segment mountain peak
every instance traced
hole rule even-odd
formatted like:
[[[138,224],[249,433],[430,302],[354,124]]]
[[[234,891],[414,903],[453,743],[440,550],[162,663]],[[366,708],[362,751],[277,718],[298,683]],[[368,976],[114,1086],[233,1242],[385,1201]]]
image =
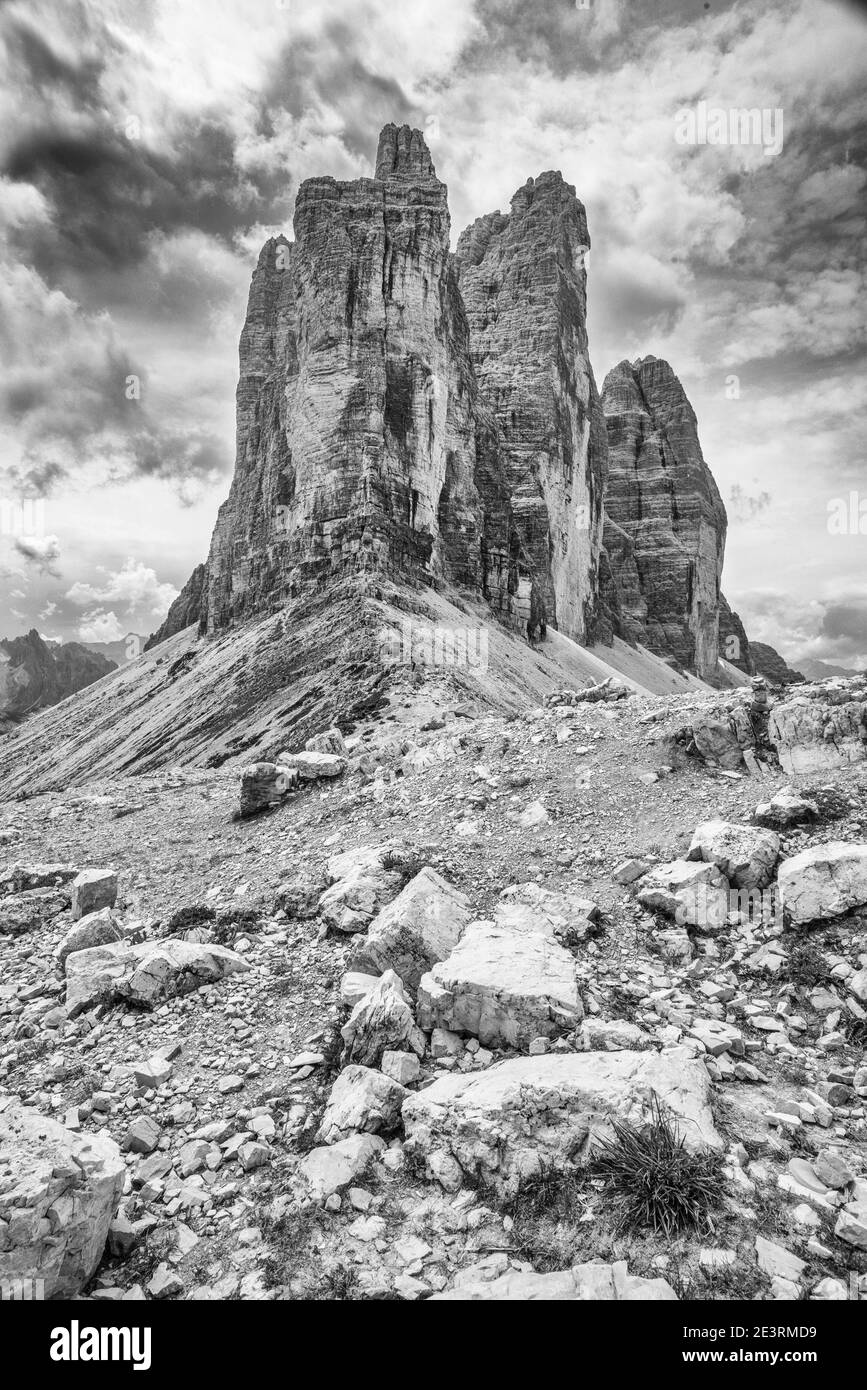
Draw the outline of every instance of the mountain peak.
[[[400,126],[390,123],[380,132],[376,159],[375,178],[380,181],[391,177],[436,178],[436,171],[422,131],[405,124]]]

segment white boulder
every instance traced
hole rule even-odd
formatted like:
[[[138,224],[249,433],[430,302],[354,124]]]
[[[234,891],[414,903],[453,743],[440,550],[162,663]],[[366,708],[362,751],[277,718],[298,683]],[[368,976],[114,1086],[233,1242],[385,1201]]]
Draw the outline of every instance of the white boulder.
[[[71,1019],[97,1004],[123,1001],[149,1008],[167,998],[192,991],[250,967],[241,955],[223,946],[173,939],[150,941],[135,945],[120,942],[77,951],[66,958],[67,1008]]]
[[[322,1143],[331,1144],[358,1132],[373,1133],[393,1130],[399,1123],[402,1104],[409,1094],[407,1089],[379,1071],[361,1065],[349,1065],[342,1071],[333,1085],[316,1138]]]
[[[572,1028],[584,1013],[578,990],[575,958],[551,936],[542,931],[508,929],[486,920],[470,923],[453,953],[421,978],[418,991],[418,1014],[420,1026],[426,1030],[439,1027],[474,1035],[487,1047],[526,1047],[534,1038],[550,1036],[560,1028]]]
[[[835,841],[806,849],[782,862],[778,875],[778,889],[782,906],[794,922],[800,924],[834,917],[867,903],[867,845]]]
[[[753,826],[739,824],[718,819],[709,821],[696,828],[687,856],[688,860],[699,860],[716,865],[731,883],[739,887],[763,889],[771,882],[780,851],[779,836],[772,831]]]

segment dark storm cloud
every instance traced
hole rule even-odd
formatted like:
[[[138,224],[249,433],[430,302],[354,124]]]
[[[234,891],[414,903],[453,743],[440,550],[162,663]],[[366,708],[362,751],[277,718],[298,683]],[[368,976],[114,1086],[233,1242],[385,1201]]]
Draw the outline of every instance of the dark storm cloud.
[[[41,126],[18,141],[8,156],[2,171],[9,179],[34,184],[54,208],[52,225],[29,229],[19,245],[20,253],[44,275],[62,279],[64,267],[85,274],[107,268],[115,271],[140,262],[147,253],[149,236],[194,227],[231,245],[234,234],[253,222],[271,217],[275,191],[265,174],[254,180],[242,201],[235,196],[241,178],[234,162],[234,139],[229,129],[215,120],[187,121],[179,132],[171,159],[103,123],[74,136],[55,126]]]
[[[840,650],[864,650],[867,646],[867,603],[863,602],[834,603],[827,607],[823,616],[820,628],[820,635],[840,644]]]
[[[422,123],[425,115],[409,98],[396,78],[375,73],[358,58],[358,29],[343,21],[331,21],[315,38],[295,39],[282,50],[275,61],[260,104],[257,125],[258,133],[270,138],[274,130],[273,118],[279,111],[287,111],[298,119],[307,110],[322,104],[332,107],[340,113],[343,123],[341,134],[344,145],[352,153],[368,159],[372,156],[371,139],[385,123]]]
[[[23,231],[15,249],[45,277],[64,284],[66,270],[80,277],[134,265],[145,259],[150,236],[194,228],[231,246],[235,235],[253,224],[289,221],[291,171],[249,161],[243,172],[235,160],[235,133],[216,107],[212,115],[179,118],[173,131],[171,153],[156,152],[144,138],[130,137],[123,114],[111,119],[99,97],[98,85],[103,65],[95,59],[75,65],[59,58],[37,34],[19,24],[12,35],[18,58],[32,89],[44,99],[29,116],[29,127],[14,140],[0,170],[8,178],[35,186],[54,210],[51,224]],[[395,79],[372,72],[358,59],[356,32],[346,23],[335,22],[313,40],[294,40],[275,55],[270,78],[259,100],[255,128],[262,137],[272,138],[276,114],[287,111],[296,117],[320,103],[335,107],[344,119],[343,142],[350,152],[371,159],[371,133],[388,121],[420,120],[420,114]],[[71,105],[79,120],[74,131],[62,112]]]
[[[653,5],[599,0],[549,0],[544,6],[529,4],[524,0],[477,0],[476,12],[484,33],[469,45],[464,58],[468,67],[506,53],[522,61],[546,66],[557,78],[579,70],[590,72],[604,70],[607,65],[618,66],[626,58],[639,55],[647,43],[649,30],[677,28],[736,8],[740,0],[714,0],[713,6],[705,6],[702,0],[654,0]],[[748,13],[741,16],[742,31],[753,22]],[[721,51],[725,51],[726,39],[720,40]]]
[[[54,91],[63,92],[77,109],[89,109],[99,105],[99,84],[110,54],[119,50],[106,29],[100,30],[100,53],[89,54],[74,62],[58,54],[32,24],[19,16],[11,16],[4,25],[4,39],[13,67],[27,74],[30,90],[45,95]],[[70,5],[70,9],[76,12],[83,32],[87,23],[83,7]]]

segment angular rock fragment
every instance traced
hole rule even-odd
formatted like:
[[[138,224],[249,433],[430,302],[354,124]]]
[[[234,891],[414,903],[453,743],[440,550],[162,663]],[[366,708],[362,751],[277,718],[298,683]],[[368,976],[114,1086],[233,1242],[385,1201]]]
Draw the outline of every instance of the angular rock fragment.
[[[763,889],[771,882],[780,851],[779,837],[771,831],[721,820],[712,820],[697,827],[687,854],[688,860],[699,860],[716,865],[734,886]]]
[[[72,882],[72,920],[78,920],[87,915],[106,907],[114,907],[117,898],[118,884],[117,874],[113,871],[92,869],[80,872]]]
[[[369,1134],[357,1134],[330,1145],[314,1148],[303,1158],[296,1171],[296,1181],[301,1194],[309,1200],[319,1202],[349,1186],[363,1175],[374,1159],[385,1147],[385,1141],[378,1136]]]
[[[848,765],[867,759],[867,702],[863,685],[859,690],[856,682],[844,682],[836,689],[827,685],[808,687],[789,700],[776,703],[770,713],[768,735],[776,748],[781,766],[787,774],[804,774]]]
[[[577,984],[575,958],[552,937],[541,931],[507,929],[487,920],[470,923],[453,953],[421,978],[418,991],[418,1021],[425,1031],[437,1026],[474,1035],[487,1047],[526,1047],[535,1037],[547,1037],[578,1022],[583,1011]]]
[[[63,967],[68,956],[78,951],[119,941],[124,935],[117,918],[109,906],[100,910],[89,913],[73,925],[64,935],[55,953],[55,958],[59,967]]]
[[[673,918],[681,925],[687,925],[710,931],[718,930],[725,926],[730,908],[729,882],[715,864],[683,860],[678,860],[653,868],[642,878],[637,896],[640,904],[651,910],[660,911]]]
[[[813,802],[795,793],[783,789],[774,795],[770,801],[761,803],[756,807],[753,817],[755,824],[778,831],[815,820],[818,816],[818,809]]]
[[[317,911],[331,927],[350,933],[364,931],[379,910],[398,894],[402,883],[401,874],[385,867],[383,861],[388,853],[388,847],[346,852],[331,859],[328,865],[328,875],[332,885],[320,896]]]
[[[416,989],[422,976],[432,965],[448,956],[457,944],[471,916],[468,898],[429,867],[421,870],[406,886],[394,900],[382,909],[371,923],[364,941],[353,950],[349,959],[350,967],[359,972],[380,974],[393,969],[409,989]]]
[[[346,767],[346,759],[334,753],[311,750],[295,754],[283,753],[279,755],[277,763],[278,769],[287,768],[297,774],[301,781],[308,782],[316,781],[322,778],[331,779],[340,776]]]
[[[399,1122],[402,1103],[409,1093],[404,1087],[379,1071],[364,1066],[349,1065],[339,1075],[332,1088],[316,1137],[322,1143],[331,1144],[356,1132],[374,1133],[392,1131]]]
[[[7,1175],[0,1183],[0,1284],[44,1280],[44,1298],[69,1298],[78,1294],[93,1274],[102,1256],[109,1227],[120,1200],[126,1168],[118,1147],[110,1138],[100,1135],[76,1135],[36,1111],[13,1103],[0,1114],[0,1162]]]
[[[297,771],[285,767],[280,768],[273,762],[259,762],[247,766],[241,773],[240,812],[242,817],[251,816],[281,803],[287,794],[297,786],[300,779]]]
[[[412,1050],[420,1057],[424,1055],[425,1043],[423,1035],[416,1025],[411,1007],[400,979],[393,971],[387,971],[357,1003],[341,1033],[344,1041],[346,1061],[372,1067],[378,1066],[385,1051]]]

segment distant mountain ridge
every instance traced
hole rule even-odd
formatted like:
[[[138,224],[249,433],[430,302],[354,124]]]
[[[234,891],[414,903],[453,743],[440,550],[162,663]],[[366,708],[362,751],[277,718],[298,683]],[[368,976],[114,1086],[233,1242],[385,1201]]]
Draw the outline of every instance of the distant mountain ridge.
[[[45,642],[36,629],[31,629],[24,637],[0,639],[0,718],[14,722],[37,710],[51,706],[91,684],[116,668],[116,663],[76,642],[59,644]]]

